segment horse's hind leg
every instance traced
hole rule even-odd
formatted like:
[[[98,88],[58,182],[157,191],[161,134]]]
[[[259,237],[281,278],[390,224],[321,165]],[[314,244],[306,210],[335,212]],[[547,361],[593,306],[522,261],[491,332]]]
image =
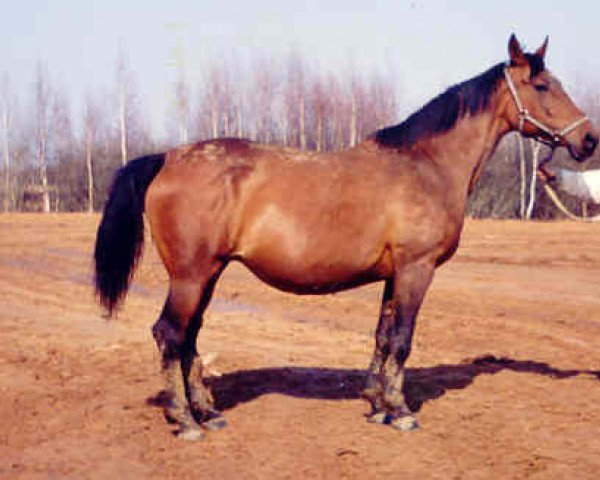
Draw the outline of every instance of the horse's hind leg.
[[[197,334],[203,323],[203,315],[212,297],[215,285],[225,265],[219,265],[215,272],[206,284],[203,291],[201,301],[188,326],[184,343],[182,347],[181,359],[183,376],[186,383],[189,402],[193,412],[204,427],[210,430],[217,430],[226,426],[226,421],[214,407],[214,402],[211,394],[203,382],[203,364],[197,353],[196,346]]]
[[[202,432],[198,424],[193,417],[187,397],[187,377],[190,370],[183,365],[188,363],[189,353],[189,347],[188,332],[203,298],[206,287],[210,281],[211,276],[207,270],[207,275],[196,275],[185,278],[171,278],[169,293],[162,312],[158,320],[152,328],[152,332],[162,356],[162,365],[165,376],[166,386],[169,402],[165,409],[165,415],[180,424],[179,437],[187,439],[198,439],[202,437]]]

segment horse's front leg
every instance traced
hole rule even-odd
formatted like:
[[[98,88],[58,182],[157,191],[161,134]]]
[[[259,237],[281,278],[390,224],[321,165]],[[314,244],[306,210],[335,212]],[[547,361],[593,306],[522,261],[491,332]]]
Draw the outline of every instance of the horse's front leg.
[[[365,386],[362,392],[362,396],[370,402],[372,411],[369,415],[369,421],[376,423],[383,423],[387,414],[385,409],[385,405],[383,401],[384,383],[383,367],[389,355],[388,332],[394,320],[394,310],[393,303],[394,283],[393,279],[388,279],[385,284],[379,320],[377,327],[375,338],[375,347],[371,362],[368,369]]]
[[[431,282],[435,268],[435,262],[423,261],[405,266],[397,271],[395,275],[392,299],[386,303],[384,308],[387,314],[384,331],[380,332],[378,327],[378,334],[386,337],[382,342],[385,346],[384,353],[388,355],[381,367],[382,386],[381,405],[377,416],[372,420],[387,423],[401,430],[411,430],[418,427],[417,422],[405,401],[403,391],[405,363],[410,353],[416,318],[427,290]]]

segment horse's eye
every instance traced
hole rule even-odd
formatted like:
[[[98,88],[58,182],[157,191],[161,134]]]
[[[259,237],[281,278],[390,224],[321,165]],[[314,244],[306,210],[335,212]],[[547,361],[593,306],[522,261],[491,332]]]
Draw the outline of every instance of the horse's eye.
[[[548,85],[544,84],[535,84],[534,87],[537,91],[541,92],[545,92],[549,90],[549,89]]]

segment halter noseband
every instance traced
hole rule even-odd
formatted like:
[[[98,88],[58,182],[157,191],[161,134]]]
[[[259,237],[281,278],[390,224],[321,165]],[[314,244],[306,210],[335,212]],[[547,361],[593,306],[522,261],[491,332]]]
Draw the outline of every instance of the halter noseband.
[[[565,140],[565,136],[583,123],[589,119],[585,115],[567,126],[561,130],[554,130],[547,126],[530,115],[527,109],[523,105],[518,95],[516,88],[507,68],[505,67],[503,71],[508,86],[518,111],[519,121],[519,132],[523,134],[523,129],[525,122],[529,122],[541,130],[551,138],[551,141],[538,134],[535,139],[554,148],[561,140]]]

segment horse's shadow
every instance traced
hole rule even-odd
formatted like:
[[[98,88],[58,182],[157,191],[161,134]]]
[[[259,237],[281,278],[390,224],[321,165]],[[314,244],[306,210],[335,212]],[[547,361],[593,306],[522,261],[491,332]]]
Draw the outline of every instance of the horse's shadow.
[[[283,367],[239,371],[205,379],[206,383],[212,390],[218,410],[228,410],[239,404],[251,401],[263,395],[275,393],[302,398],[311,398],[332,400],[341,399],[360,399],[366,376],[365,370],[301,367]],[[465,388],[471,384],[477,376],[484,374],[494,374],[506,370],[547,376],[558,379],[562,379],[584,374],[593,375],[600,381],[600,370],[563,370],[552,367],[546,363],[500,358],[490,355],[466,361],[456,365],[442,365],[431,367],[407,369],[404,388],[407,404],[414,412],[419,411],[424,402],[436,399],[444,395],[446,391]],[[155,405],[159,404],[160,393],[157,397],[148,399],[148,402]]]

